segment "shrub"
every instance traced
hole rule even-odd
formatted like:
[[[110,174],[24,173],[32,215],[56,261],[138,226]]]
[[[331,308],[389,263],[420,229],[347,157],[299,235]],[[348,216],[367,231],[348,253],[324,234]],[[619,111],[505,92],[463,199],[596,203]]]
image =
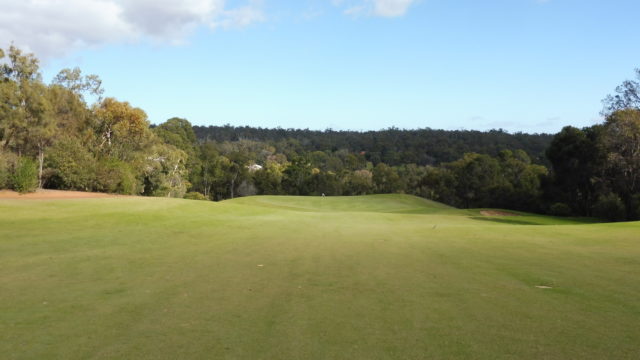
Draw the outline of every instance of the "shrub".
[[[596,202],[593,207],[593,212],[594,216],[611,221],[622,221],[626,219],[626,208],[619,196],[613,193],[610,193],[605,195],[601,195]]]
[[[567,204],[558,202],[560,203],[555,203],[550,206],[549,210],[549,214],[555,216],[566,217],[571,215],[572,214],[572,210],[571,209]]]
[[[255,186],[251,183],[245,180],[244,179],[238,187],[237,192],[238,196],[242,197],[247,196],[252,196],[257,194],[257,191]]]
[[[189,192],[184,195],[185,200],[186,199],[195,200],[209,200],[205,195],[199,192]]]
[[[96,181],[95,176],[96,172],[95,165],[95,159],[91,153],[75,139],[68,138],[60,140],[49,152],[46,161],[46,165],[50,172],[50,185],[63,189],[69,189],[89,191],[93,190]]]
[[[12,172],[12,168],[15,164],[16,160],[17,160],[14,154],[10,153],[4,153],[0,151],[0,189],[5,189],[11,187],[12,175],[11,177]]]
[[[99,162],[96,167],[96,190],[104,192],[125,194],[132,195],[136,195],[140,193],[141,186],[140,185],[133,169],[129,164],[115,159],[107,159]]]
[[[38,174],[37,165],[35,161],[31,159],[22,157],[18,159],[11,177],[12,186],[14,190],[20,193],[26,193],[35,191],[38,186]]]

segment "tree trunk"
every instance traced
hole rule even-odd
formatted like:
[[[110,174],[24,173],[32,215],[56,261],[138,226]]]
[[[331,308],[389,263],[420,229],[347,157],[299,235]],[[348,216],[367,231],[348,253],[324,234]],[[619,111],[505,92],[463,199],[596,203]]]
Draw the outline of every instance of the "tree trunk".
[[[42,189],[43,184],[42,179],[43,170],[44,154],[44,150],[42,146],[39,146],[39,152],[38,156],[39,164],[38,180],[39,184],[37,188]]]
[[[233,177],[231,181],[231,185],[230,190],[231,199],[235,198],[234,197],[234,191],[235,177]]]

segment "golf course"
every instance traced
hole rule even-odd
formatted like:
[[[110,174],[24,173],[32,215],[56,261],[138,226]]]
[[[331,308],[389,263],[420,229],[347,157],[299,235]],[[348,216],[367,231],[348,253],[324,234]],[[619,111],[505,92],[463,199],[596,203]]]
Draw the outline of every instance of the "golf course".
[[[253,196],[218,202],[142,197],[115,197],[76,199],[0,199],[0,359],[535,359],[640,359],[640,222],[602,223],[580,218],[559,218],[495,209],[458,209],[413,196],[392,194],[345,197]]]

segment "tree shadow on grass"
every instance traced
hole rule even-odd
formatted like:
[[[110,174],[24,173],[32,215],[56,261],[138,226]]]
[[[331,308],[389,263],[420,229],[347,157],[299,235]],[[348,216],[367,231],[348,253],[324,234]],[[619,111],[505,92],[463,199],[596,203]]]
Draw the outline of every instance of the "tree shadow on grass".
[[[591,218],[558,218],[540,215],[538,216],[470,216],[469,219],[503,224],[518,225],[536,225],[540,226],[559,225],[582,225],[603,223],[600,220]]]

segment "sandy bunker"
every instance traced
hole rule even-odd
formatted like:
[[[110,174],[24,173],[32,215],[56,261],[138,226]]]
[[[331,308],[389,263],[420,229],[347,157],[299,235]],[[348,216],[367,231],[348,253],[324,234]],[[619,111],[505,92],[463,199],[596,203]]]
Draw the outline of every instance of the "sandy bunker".
[[[58,199],[71,199],[94,198],[101,198],[122,197],[122,195],[116,195],[112,194],[74,191],[51,190],[41,189],[31,193],[21,194],[14,191],[2,190],[0,192],[0,199],[30,199],[35,200]]]

